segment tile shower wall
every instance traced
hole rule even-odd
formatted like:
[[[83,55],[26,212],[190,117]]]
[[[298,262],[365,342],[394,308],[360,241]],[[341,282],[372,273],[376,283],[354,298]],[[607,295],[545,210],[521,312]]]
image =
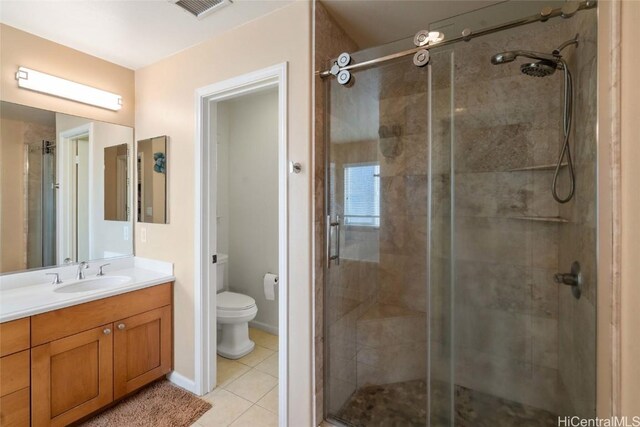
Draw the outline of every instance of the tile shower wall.
[[[455,46],[455,220],[455,322],[456,383],[466,387],[557,413],[566,410],[566,397],[580,392],[563,359],[580,348],[581,355],[573,355],[569,360],[582,357],[585,364],[595,367],[594,338],[584,345],[565,340],[565,335],[579,336],[576,316],[585,316],[584,322],[595,327],[594,313],[575,313],[593,308],[587,300],[578,301],[579,309],[566,308],[571,291],[553,283],[553,273],[569,268],[572,252],[568,246],[594,254],[595,244],[584,241],[596,233],[579,218],[593,219],[594,197],[593,185],[594,159],[578,152],[578,186],[581,190],[572,204],[562,208],[551,197],[552,171],[522,171],[517,169],[531,166],[552,164],[556,161],[561,141],[562,79],[560,73],[537,80],[521,74],[516,63],[498,66],[491,65],[489,59],[493,54],[507,50],[521,49],[547,52],[576,34],[575,22],[547,23],[543,30],[533,26],[508,31]],[[583,137],[587,128],[579,98],[576,108],[575,134],[573,144],[585,152],[595,152],[595,141]],[[594,40],[584,39],[576,56],[593,65]],[[587,72],[576,73],[576,94],[587,96],[590,80]],[[593,391],[592,375],[588,374],[581,386]],[[530,221],[523,217],[547,217],[548,221]],[[584,245],[568,244],[570,236],[580,240]],[[574,70],[588,66],[570,62]],[[568,224],[551,220],[560,217],[567,218]]]
[[[418,69],[407,61],[398,61],[380,67],[376,72],[378,76],[379,122],[377,140],[377,160],[380,165],[380,190],[381,194],[379,240],[379,293],[377,302],[358,320],[358,388],[373,384],[384,384],[427,379],[427,290],[428,166],[428,82],[426,69]]]

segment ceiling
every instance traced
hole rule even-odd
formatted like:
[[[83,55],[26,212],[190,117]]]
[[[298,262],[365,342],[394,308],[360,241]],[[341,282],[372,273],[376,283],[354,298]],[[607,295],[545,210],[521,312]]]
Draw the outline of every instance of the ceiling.
[[[423,29],[428,29],[430,23],[468,12],[501,2],[494,0],[381,0],[374,1],[367,0],[320,0],[327,10],[337,22],[358,45],[361,50],[409,37],[413,37],[416,32]]]
[[[54,1],[30,0],[0,0],[0,22],[83,52],[132,69],[139,69],[180,51],[290,4],[294,0],[233,0],[233,4],[223,8],[200,20],[194,17],[168,0],[102,0],[80,1],[58,0]]]

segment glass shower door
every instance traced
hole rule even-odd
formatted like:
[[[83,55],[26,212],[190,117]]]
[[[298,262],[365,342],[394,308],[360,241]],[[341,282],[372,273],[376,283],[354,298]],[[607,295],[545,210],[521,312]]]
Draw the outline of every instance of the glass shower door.
[[[325,410],[329,418],[354,426],[401,425],[460,426],[557,425],[559,416],[595,417],[596,375],[596,138],[595,125],[596,81],[597,9],[580,11],[576,16],[518,27],[430,50],[431,63],[419,69],[406,57],[353,73],[354,84],[342,87],[334,78],[325,79],[327,158],[326,202],[328,255],[332,260],[325,270]],[[520,72],[520,60],[493,66],[490,57],[508,50],[550,52],[578,34],[579,45],[562,53],[574,76],[574,115],[571,144],[576,177],[576,195],[566,204],[555,202],[551,190],[563,136],[563,70],[536,79]],[[540,2],[508,2],[433,24],[430,29],[442,31],[446,38],[457,37],[464,28],[482,28],[539,12]],[[575,260],[581,264],[581,296],[554,280],[556,273],[568,273]],[[358,62],[412,47],[395,44],[359,54]],[[568,194],[568,164],[560,164],[558,193]]]
[[[430,211],[431,161],[429,110],[430,104],[430,68],[418,68],[409,61],[401,60],[354,73],[355,85],[344,87],[332,79],[326,79],[327,101],[327,145],[328,153],[326,190],[328,258],[332,259],[326,268],[325,297],[325,407],[329,418],[354,426],[387,425],[428,426],[430,412],[446,419],[450,416],[451,398],[449,354],[448,341],[450,311],[430,305],[429,271],[430,221],[434,220]],[[438,253],[445,253],[448,246],[447,230],[443,227],[438,234]],[[437,403],[428,403],[431,377],[438,379]],[[437,324],[439,343],[430,348],[429,335],[431,322]],[[450,286],[440,283],[439,301],[446,303]],[[446,279],[449,264],[438,265],[439,280]],[[436,153],[440,165],[450,164],[443,159],[451,144],[447,141],[446,150]],[[442,188],[446,173],[440,173],[438,187],[442,198],[449,194]],[[439,355],[429,362],[429,352]],[[449,203],[438,204],[438,208],[446,209]],[[432,376],[430,370],[443,375]]]
[[[453,243],[449,251],[450,264],[451,304],[446,307],[453,314],[450,353],[453,374],[455,426],[535,425],[557,426],[558,416],[575,415],[587,418],[595,417],[596,255],[596,172],[595,106],[597,10],[581,11],[570,19],[560,19],[514,28],[441,48],[450,50],[450,81],[456,82],[447,106],[440,108],[436,89],[433,94],[432,122],[435,150],[440,133],[436,125],[450,123],[450,231]],[[576,194],[568,203],[560,204],[551,195],[555,169],[563,140],[563,70],[535,78],[521,71],[521,64],[532,62],[525,58],[494,66],[490,59],[501,52],[519,50],[549,53],[578,34],[578,46],[561,51],[573,75],[574,93],[571,146],[576,176]],[[474,30],[539,13],[541,3],[508,1],[431,25],[449,38],[457,36],[466,28]],[[574,260],[580,262],[582,295],[576,299],[570,287],[554,282],[555,273],[568,273]],[[568,194],[569,173],[565,158],[559,173],[560,195]],[[441,49],[431,50],[433,74],[447,62],[436,58]],[[434,178],[433,207],[438,199]],[[432,253],[432,274],[437,253]]]
[[[454,260],[452,254],[454,247],[453,238],[455,230],[452,218],[455,180],[452,174],[454,147],[454,130],[455,120],[453,103],[455,86],[453,78],[455,61],[453,49],[446,48],[431,51],[430,74],[430,106],[429,110],[430,144],[430,173],[429,210],[430,214],[428,267],[429,281],[429,352],[428,356],[429,414],[429,426],[453,426],[455,417],[454,405],[455,401],[454,342]]]

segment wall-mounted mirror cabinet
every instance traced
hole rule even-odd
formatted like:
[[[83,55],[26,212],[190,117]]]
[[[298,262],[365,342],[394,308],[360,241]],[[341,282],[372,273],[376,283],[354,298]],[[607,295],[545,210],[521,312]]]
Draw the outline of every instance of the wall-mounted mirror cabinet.
[[[167,150],[168,140],[167,136],[160,136],[143,140],[137,141],[137,152],[136,156],[137,166],[137,218],[138,222],[150,223],[168,223],[167,206]]]
[[[133,203],[133,192],[130,188],[133,168],[127,153],[133,145],[133,128],[0,101],[0,186],[1,212],[0,273],[4,273],[60,265],[67,262],[88,261],[129,255],[133,255],[133,220],[126,212]]]

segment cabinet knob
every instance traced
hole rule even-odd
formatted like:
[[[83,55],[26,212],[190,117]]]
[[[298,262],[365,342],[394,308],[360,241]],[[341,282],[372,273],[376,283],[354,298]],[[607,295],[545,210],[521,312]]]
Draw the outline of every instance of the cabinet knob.
[[[117,328],[120,330],[126,329],[124,328],[126,327],[124,323],[121,323],[117,325]]]
[[[109,335],[111,333],[111,329],[107,328],[106,327],[103,331],[103,332],[105,335]]]

